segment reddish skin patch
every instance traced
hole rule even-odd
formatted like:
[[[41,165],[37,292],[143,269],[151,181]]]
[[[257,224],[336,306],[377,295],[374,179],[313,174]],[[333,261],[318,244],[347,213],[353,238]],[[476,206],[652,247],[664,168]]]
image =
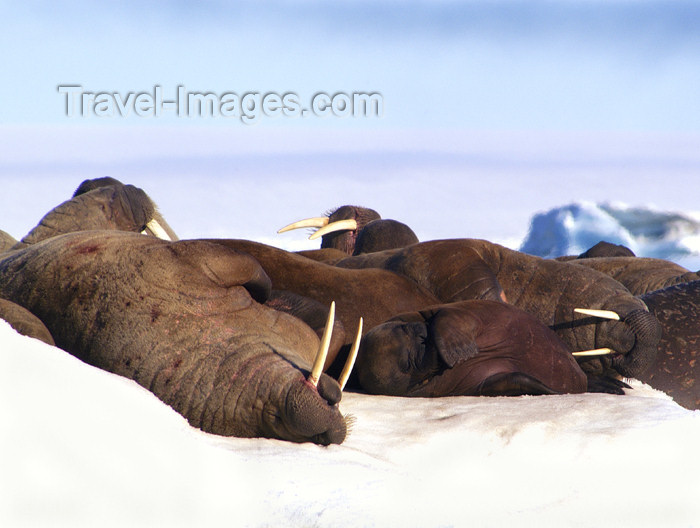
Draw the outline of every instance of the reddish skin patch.
[[[98,245],[87,245],[80,247],[77,249],[77,253],[80,254],[89,254],[97,252],[100,248],[100,246]]]
[[[304,378],[303,381],[303,383],[316,392],[318,392],[318,387],[312,383],[310,382],[308,378]]]

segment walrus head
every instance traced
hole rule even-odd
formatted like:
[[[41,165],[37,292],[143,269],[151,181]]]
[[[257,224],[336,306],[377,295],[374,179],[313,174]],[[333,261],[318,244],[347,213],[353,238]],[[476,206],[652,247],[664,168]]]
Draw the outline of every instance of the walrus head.
[[[71,232],[91,230],[115,230],[149,234],[167,240],[177,241],[177,236],[159,212],[155,204],[143,190],[132,185],[125,185],[112,178],[101,178],[94,180],[86,180],[78,188],[71,199],[64,202],[45,215],[34,229],[27,234],[15,248],[23,247],[59,235]]]
[[[588,372],[604,372],[612,370],[625,377],[634,378],[651,368],[655,361],[658,351],[658,345],[661,338],[662,330],[657,318],[644,305],[642,309],[638,306],[630,308],[628,302],[622,301],[617,305],[613,302],[605,307],[602,317],[610,320],[599,322],[596,327],[596,346],[608,347],[612,350],[612,354],[590,359],[582,359],[581,364],[583,369]]]

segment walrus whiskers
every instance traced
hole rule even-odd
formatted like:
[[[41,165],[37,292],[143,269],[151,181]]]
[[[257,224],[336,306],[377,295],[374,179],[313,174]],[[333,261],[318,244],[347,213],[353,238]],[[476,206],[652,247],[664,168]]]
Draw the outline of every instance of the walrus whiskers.
[[[614,350],[607,348],[598,348],[600,349],[595,349],[582,351],[572,352],[573,356],[581,357],[588,356],[597,356],[606,355],[614,353]]]
[[[348,219],[346,220],[341,220],[327,224],[326,226],[319,229],[310,236],[308,240],[314,240],[326,234],[339,231],[346,230],[357,230],[357,221],[353,219]]]
[[[338,382],[342,391],[346,385],[356,360],[362,335],[363,323],[363,318],[360,317],[356,336],[353,343],[345,365],[339,377]]]
[[[168,234],[162,226],[154,219],[152,219],[146,224],[146,228],[140,234],[148,234],[147,231],[150,230],[153,235],[160,239],[168,241],[172,241],[171,237]]]
[[[596,317],[614,320],[620,320],[620,316],[616,312],[608,310],[585,309],[581,308],[575,308],[574,311],[575,312]]]
[[[278,234],[286,232],[291,230],[309,227],[313,227],[320,228],[326,226],[329,222],[329,218],[325,216],[321,217],[314,217],[300,220],[292,223],[282,228],[277,231]]]
[[[327,356],[330,344],[335,315],[335,302],[333,301],[330,306],[327,322],[321,339],[321,343],[310,374],[307,380],[315,387],[317,387]]]

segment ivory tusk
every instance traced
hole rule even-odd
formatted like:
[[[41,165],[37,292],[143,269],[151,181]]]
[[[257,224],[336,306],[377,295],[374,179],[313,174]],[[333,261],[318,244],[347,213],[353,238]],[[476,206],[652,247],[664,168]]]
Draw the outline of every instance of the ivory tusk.
[[[356,360],[362,334],[363,324],[363,319],[362,316],[359,320],[358,330],[350,351],[345,365],[339,377],[338,382],[342,391],[346,385]]]
[[[601,318],[616,320],[620,321],[620,316],[616,312],[607,310],[599,310],[591,309],[575,308],[574,311],[575,312]]]
[[[607,355],[615,352],[613,349],[607,348],[601,348],[597,349],[588,350],[584,351],[572,352],[572,355],[581,357],[586,356],[594,356]]]
[[[160,239],[168,241],[172,241],[170,237],[163,227],[155,219],[151,219],[146,225],[146,228],[140,234],[148,234],[147,231],[150,230],[153,235]]]
[[[329,222],[329,218],[325,216],[321,217],[314,217],[301,220],[290,224],[278,230],[277,233],[281,233],[296,229],[311,227],[320,228],[326,226]]]
[[[341,220],[327,224],[326,226],[319,229],[310,236],[308,240],[313,240],[318,238],[326,234],[338,231],[347,230],[357,230],[357,224],[356,220],[352,219],[348,219],[346,220]]]
[[[321,339],[321,343],[310,374],[307,380],[315,387],[317,387],[327,356],[330,344],[335,314],[335,302],[333,301],[330,306],[327,322]]]

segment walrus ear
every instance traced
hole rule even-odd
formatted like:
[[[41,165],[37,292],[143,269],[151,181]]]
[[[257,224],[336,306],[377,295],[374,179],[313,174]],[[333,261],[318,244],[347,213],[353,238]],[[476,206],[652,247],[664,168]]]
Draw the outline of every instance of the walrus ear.
[[[428,333],[439,356],[450,369],[457,364],[475,356],[479,352],[474,339],[473,321],[463,317],[459,317],[459,314],[444,309],[436,311],[426,322],[428,327]]]

